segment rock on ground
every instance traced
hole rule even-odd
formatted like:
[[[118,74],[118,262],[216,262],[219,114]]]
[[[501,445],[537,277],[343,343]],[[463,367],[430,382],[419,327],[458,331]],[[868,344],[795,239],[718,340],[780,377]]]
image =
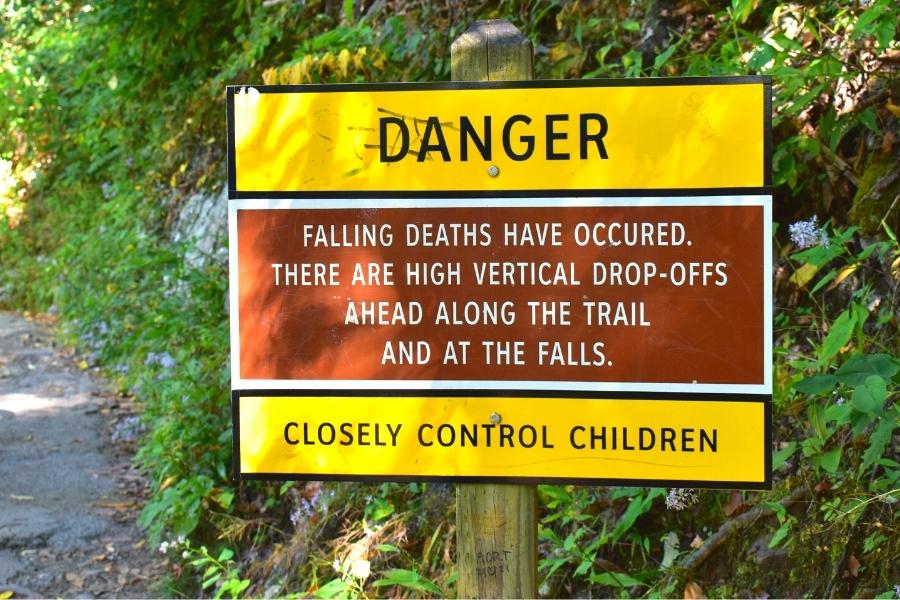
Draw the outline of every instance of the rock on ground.
[[[131,464],[129,448],[111,443],[110,432],[124,404],[102,388],[100,382],[76,366],[74,357],[52,347],[47,327],[10,313],[0,313],[0,593],[13,590],[15,598],[31,594],[41,597],[145,597],[154,595],[162,570],[161,559],[146,548],[135,522],[146,486]]]

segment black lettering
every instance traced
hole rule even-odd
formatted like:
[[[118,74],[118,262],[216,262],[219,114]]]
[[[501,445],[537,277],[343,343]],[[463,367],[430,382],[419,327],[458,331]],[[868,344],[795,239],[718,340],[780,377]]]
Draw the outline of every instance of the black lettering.
[[[363,446],[371,445],[366,439],[370,436],[369,427],[372,425],[369,423],[358,423],[358,434],[357,439],[358,445]]]
[[[604,144],[602,140],[608,131],[608,125],[607,121],[603,115],[595,113],[580,114],[580,157],[583,161],[588,158],[588,141],[594,141],[601,159],[608,159],[608,155]],[[592,134],[588,132],[588,124],[590,120],[599,123],[599,132]]]
[[[488,448],[492,445],[491,438],[491,433],[496,426],[493,424],[483,424],[482,427],[485,432],[485,444]]]
[[[628,435],[628,427],[622,429],[622,438],[623,450],[634,450],[635,448],[634,446],[630,446],[627,439]]]
[[[598,435],[594,427],[592,425],[591,429],[590,442],[592,450],[597,448],[595,441],[601,441],[601,449],[606,450],[606,427],[604,426],[600,428],[600,434]],[[615,449],[615,437],[614,438],[613,445],[613,449]],[[613,436],[615,436],[615,432],[615,428],[613,428]]]
[[[410,137],[408,128],[404,120],[396,117],[383,117],[379,119],[379,147],[380,153],[379,158],[380,162],[390,163],[399,161],[405,157],[409,150]],[[399,129],[400,143],[399,151],[395,154],[388,153],[388,124],[396,125]]]
[[[432,116],[427,119],[420,149],[417,158],[417,162],[422,162],[426,159],[428,152],[436,150],[440,152],[444,161],[451,161],[449,152],[438,117]],[[433,133],[438,140],[436,144],[429,143]]]
[[[570,444],[573,448],[578,449],[584,449],[586,446],[583,444],[578,444],[575,439],[575,435],[576,431],[585,432],[585,428],[582,426],[574,426],[570,431]]]
[[[708,432],[704,429],[700,429],[700,452],[704,452],[707,444],[712,452],[717,452],[717,429],[712,429],[712,438],[710,438]]]
[[[403,424],[397,424],[396,429],[392,428],[391,424],[387,424],[387,428],[392,439],[392,443],[391,445],[396,447],[397,443],[397,436]]]
[[[441,446],[446,447],[452,446],[455,442],[456,433],[452,425],[447,424],[443,424],[438,427],[437,434],[437,438],[438,442]],[[449,431],[450,437],[449,441],[445,441],[443,433],[445,431]]]
[[[352,445],[353,441],[353,436],[352,431],[353,423],[342,423],[339,428],[341,434],[344,438],[344,440],[340,441],[340,445],[347,446]]]
[[[670,447],[671,451],[676,451],[675,447],[674,442],[676,434],[674,429],[670,428],[662,428],[661,433],[661,450],[664,451],[667,443]]]
[[[460,444],[463,448],[466,446],[467,439],[473,447],[477,447],[477,426],[470,428],[463,424],[460,430]]]
[[[491,138],[491,116],[483,116],[484,124],[484,139],[479,138],[468,117],[460,116],[460,157],[462,161],[468,161],[468,147],[467,138],[472,141],[478,150],[482,158],[487,161],[491,160],[492,153]]]
[[[554,151],[554,142],[557,140],[565,140],[569,135],[565,132],[558,132],[554,130],[554,124],[558,122],[563,122],[568,121],[569,117],[567,114],[551,114],[546,116],[546,150],[547,160],[566,160],[570,158],[569,153],[558,153]]]
[[[555,448],[554,444],[549,443],[548,439],[548,435],[547,426],[542,426],[542,448]]]
[[[433,445],[433,442],[428,442],[426,443],[423,437],[423,433],[424,429],[428,428],[429,429],[433,429],[433,426],[429,424],[423,424],[418,428],[417,435],[420,446],[428,447]]]
[[[526,144],[526,148],[525,152],[521,154],[517,154],[512,150],[510,138],[512,127],[515,123],[520,122],[527,124],[531,124],[531,120],[528,116],[516,114],[510,117],[504,125],[503,134],[503,143],[504,149],[508,157],[516,161],[524,161],[531,157],[535,148],[535,139],[533,135],[521,135],[519,139]]]
[[[510,447],[515,447],[512,439],[514,433],[514,429],[511,425],[507,424],[500,424],[499,428],[500,448],[504,447],[504,440],[508,441]]]
[[[689,452],[693,452],[695,451],[692,445],[694,441],[693,433],[694,429],[692,428],[682,429],[682,451]]]
[[[290,438],[288,433],[290,428],[292,427],[296,428],[299,425],[295,422],[288,422],[285,426],[283,435],[286,443],[290,445],[295,445],[300,444],[298,440]]]
[[[318,439],[321,444],[326,445],[330,445],[334,443],[336,435],[336,431],[334,426],[329,423],[321,423],[318,429]],[[323,435],[323,430],[327,430],[330,431],[330,438],[326,441]]]
[[[518,435],[520,446],[526,448],[531,448],[535,446],[537,442],[537,433],[536,428],[530,425],[523,425],[519,430],[519,435]],[[530,441],[526,441],[524,434],[526,431],[530,432]]]
[[[640,450],[651,450],[655,445],[655,434],[653,430],[649,428],[645,427],[639,427],[639,444]],[[648,437],[649,435],[649,440],[645,441]]]
[[[304,422],[303,427],[303,441],[304,445],[315,445],[315,442],[311,441],[310,442],[308,428],[309,430],[309,424]]]

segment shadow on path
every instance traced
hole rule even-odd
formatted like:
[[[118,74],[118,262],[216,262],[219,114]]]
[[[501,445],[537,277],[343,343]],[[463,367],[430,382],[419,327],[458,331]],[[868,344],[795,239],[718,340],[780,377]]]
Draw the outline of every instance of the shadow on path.
[[[130,455],[117,450],[107,434],[118,402],[88,374],[76,368],[72,359],[52,347],[50,334],[44,326],[11,313],[0,313],[0,591],[13,590],[16,598],[29,592],[42,597],[145,597],[154,593],[162,562],[144,547],[140,530],[134,525],[143,486],[130,463]]]

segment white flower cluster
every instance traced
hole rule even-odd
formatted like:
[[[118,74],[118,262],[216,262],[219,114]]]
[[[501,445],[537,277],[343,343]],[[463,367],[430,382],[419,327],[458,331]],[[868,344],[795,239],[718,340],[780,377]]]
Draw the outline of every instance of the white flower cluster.
[[[666,507],[670,510],[683,510],[695,504],[699,501],[699,497],[696,491],[692,489],[678,488],[674,488],[669,490],[666,500]]]
[[[164,541],[160,544],[159,551],[162,554],[167,554],[170,549],[174,550],[175,549],[186,544],[186,537],[182,535],[171,541]]]
[[[789,231],[791,240],[798,249],[805,249],[817,245],[827,247],[829,243],[829,238],[824,229],[819,229],[817,216],[813,215],[808,221],[799,221],[794,223],[789,226]]]

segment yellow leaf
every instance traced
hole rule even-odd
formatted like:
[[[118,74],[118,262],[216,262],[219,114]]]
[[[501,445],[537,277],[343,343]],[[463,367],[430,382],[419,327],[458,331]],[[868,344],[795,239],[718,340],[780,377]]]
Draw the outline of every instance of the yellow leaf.
[[[342,78],[346,78],[348,74],[348,68],[350,60],[350,53],[348,49],[344,48],[339,52],[337,59],[338,69],[340,73]]]
[[[270,68],[263,71],[262,75],[263,83],[266,85],[270,85],[274,84],[276,80],[276,76],[277,72],[275,68]]]
[[[830,291],[836,287],[848,277],[858,269],[859,263],[856,264],[848,265],[841,270],[836,277],[828,287],[826,291]]]
[[[175,481],[177,478],[177,476],[173,475],[165,479],[160,486],[159,490],[162,491],[166,489],[172,485]]]
[[[302,83],[303,76],[301,63],[297,62],[292,65],[290,71],[289,83],[293,84],[298,84]]]
[[[87,370],[89,366],[87,362],[84,360],[80,360],[77,364],[78,368],[81,370]]]
[[[373,61],[373,67],[379,70],[379,71],[383,71],[385,67],[385,61],[383,53],[379,49],[377,57]]]
[[[0,600],[7,600],[13,597],[13,591],[8,590],[6,591],[0,592]]]
[[[900,106],[898,106],[894,104],[889,100],[886,104],[886,108],[896,117],[900,117]]]
[[[557,62],[571,55],[571,50],[568,44],[564,43],[559,43],[549,50],[548,57],[554,62]]]
[[[335,67],[335,56],[331,52],[327,52],[324,56],[322,56],[319,62],[319,70],[320,76],[325,77],[326,75],[326,70],[333,72]]]
[[[802,266],[790,277],[790,281],[799,287],[804,287],[815,275],[820,268],[810,263],[807,263]]]
[[[289,84],[290,74],[290,68],[281,68],[278,72],[278,83],[284,85]]]
[[[300,74],[301,84],[305,80],[310,83],[312,82],[312,78],[311,74],[312,68],[314,62],[314,58],[310,55],[305,55],[300,63]]]
[[[900,255],[898,255],[892,263],[891,268],[892,271],[896,271],[900,270]]]
[[[353,57],[353,62],[354,68],[358,71],[364,70],[364,64],[363,60],[367,53],[367,47],[359,47]]]

